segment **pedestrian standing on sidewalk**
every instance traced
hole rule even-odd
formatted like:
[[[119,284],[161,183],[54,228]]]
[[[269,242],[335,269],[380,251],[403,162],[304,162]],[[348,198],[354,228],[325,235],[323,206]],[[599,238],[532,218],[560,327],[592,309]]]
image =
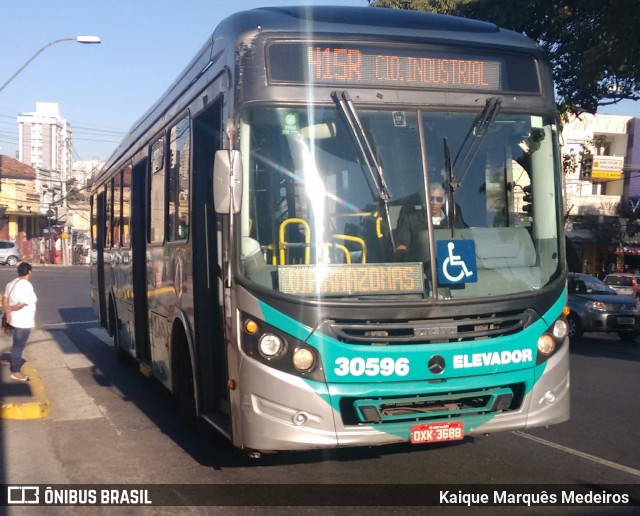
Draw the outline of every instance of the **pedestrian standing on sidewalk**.
[[[22,355],[32,328],[34,329],[37,298],[30,280],[32,276],[32,266],[24,261],[17,267],[18,277],[6,285],[2,301],[2,305],[7,317],[8,323],[13,327],[12,334],[13,343],[10,355],[11,380],[26,381],[30,378],[21,371],[23,360]]]

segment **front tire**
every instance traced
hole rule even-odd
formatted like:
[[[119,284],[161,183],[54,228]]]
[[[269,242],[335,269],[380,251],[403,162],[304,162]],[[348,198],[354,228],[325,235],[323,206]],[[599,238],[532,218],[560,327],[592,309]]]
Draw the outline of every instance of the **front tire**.
[[[18,258],[14,256],[11,256],[7,258],[6,264],[9,266],[13,266],[17,265],[18,262]]]
[[[569,315],[568,319],[569,331],[569,337],[570,341],[579,340],[583,335],[583,330],[579,320],[576,316]]]

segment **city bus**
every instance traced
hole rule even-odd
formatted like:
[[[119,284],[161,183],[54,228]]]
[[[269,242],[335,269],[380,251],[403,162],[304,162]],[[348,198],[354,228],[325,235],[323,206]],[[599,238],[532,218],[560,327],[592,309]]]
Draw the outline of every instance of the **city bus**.
[[[168,90],[133,126],[96,179],[92,192],[91,296],[101,324],[113,337],[115,351],[168,388],[185,420],[205,421],[246,453],[411,443],[417,445],[461,440],[471,436],[559,423],[569,419],[569,350],[565,315],[566,285],[562,182],[552,78],[545,54],[528,38],[488,23],[432,14],[367,7],[295,7],[253,9],[227,17]]]

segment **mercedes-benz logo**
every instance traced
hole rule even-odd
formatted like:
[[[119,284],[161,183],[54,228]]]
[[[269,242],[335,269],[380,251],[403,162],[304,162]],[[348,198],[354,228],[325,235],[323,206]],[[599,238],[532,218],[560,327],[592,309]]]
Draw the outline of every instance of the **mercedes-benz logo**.
[[[428,362],[428,370],[433,374],[440,374],[444,371],[445,367],[445,361],[443,357],[439,355],[433,355]]]

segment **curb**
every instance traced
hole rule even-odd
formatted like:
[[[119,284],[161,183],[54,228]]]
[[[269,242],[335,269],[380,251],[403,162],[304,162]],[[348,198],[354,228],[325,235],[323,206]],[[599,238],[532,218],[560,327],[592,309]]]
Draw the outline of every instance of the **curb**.
[[[9,403],[0,405],[0,419],[24,420],[46,418],[50,413],[50,403],[46,395],[44,385],[33,366],[27,362],[23,366],[23,370],[29,377],[28,385],[31,391],[33,401],[22,403]]]

